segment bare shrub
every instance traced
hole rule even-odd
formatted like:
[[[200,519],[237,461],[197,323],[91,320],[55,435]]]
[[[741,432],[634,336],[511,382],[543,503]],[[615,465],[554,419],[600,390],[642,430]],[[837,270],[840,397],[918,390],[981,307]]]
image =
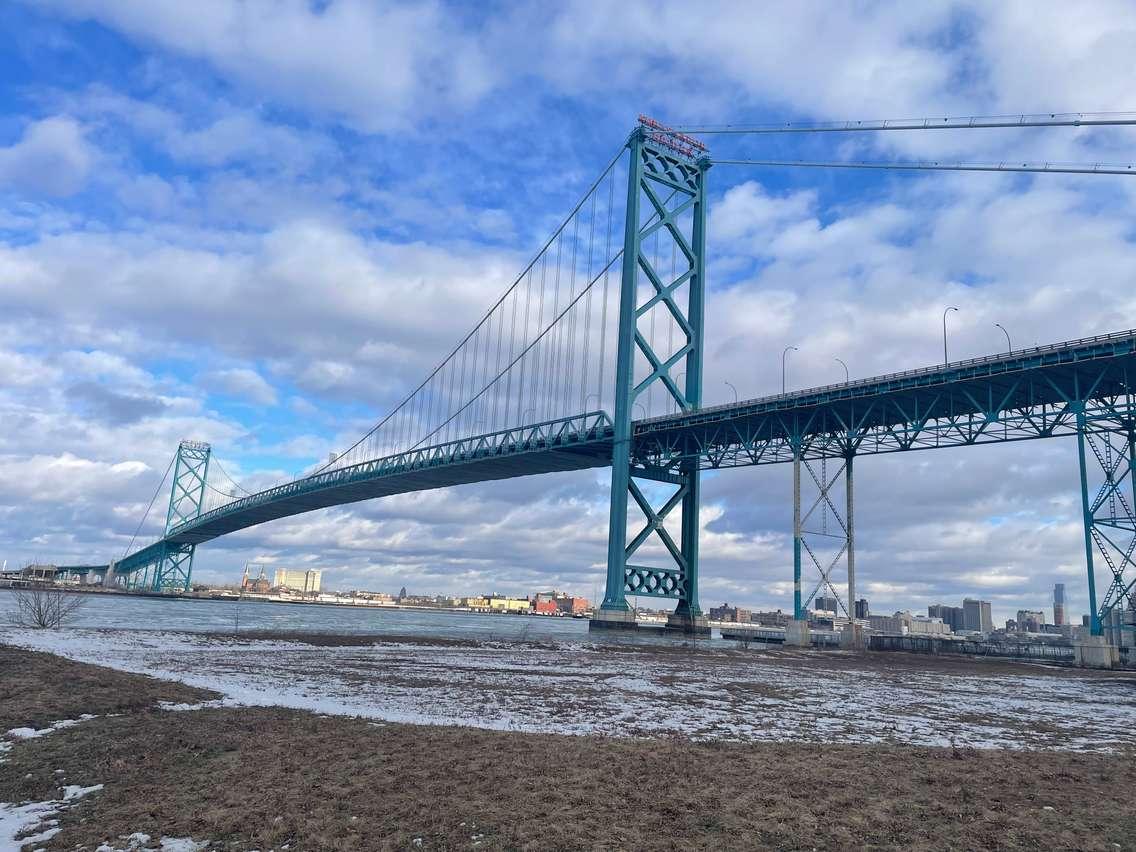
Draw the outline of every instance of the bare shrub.
[[[67,593],[55,588],[45,587],[36,587],[14,592],[14,605],[7,616],[14,627],[40,629],[55,629],[73,619],[86,602],[81,595]]]

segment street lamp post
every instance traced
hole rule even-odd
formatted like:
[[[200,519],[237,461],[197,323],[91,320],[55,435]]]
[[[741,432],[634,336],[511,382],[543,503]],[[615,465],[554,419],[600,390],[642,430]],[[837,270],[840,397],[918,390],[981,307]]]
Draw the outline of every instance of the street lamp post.
[[[994,325],[1003,331],[1007,341],[1008,354],[1012,354],[1013,350],[1010,335],[1006,328],[1000,323],[995,322]]]
[[[950,363],[949,362],[947,340],[947,324],[946,319],[949,312],[953,311],[958,312],[958,308],[954,306],[945,308],[943,315],[943,340],[944,364]]]
[[[730,381],[723,382],[729,387],[730,387],[733,392],[734,396],[734,403],[737,404],[739,398],[737,389]]]
[[[840,364],[843,368],[845,373],[845,383],[847,384],[850,380],[850,376],[848,368],[846,363],[841,359],[837,357],[834,357],[834,360]]]
[[[783,350],[782,357],[782,394],[785,394],[787,390],[786,370],[787,356],[790,351],[799,351],[797,347],[793,346],[788,346]]]

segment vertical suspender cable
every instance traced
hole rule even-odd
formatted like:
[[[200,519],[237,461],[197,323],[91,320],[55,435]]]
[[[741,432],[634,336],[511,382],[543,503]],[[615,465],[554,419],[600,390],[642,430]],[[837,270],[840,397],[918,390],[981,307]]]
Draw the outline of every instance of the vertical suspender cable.
[[[609,292],[609,272],[606,266],[603,276],[603,284],[600,331],[599,380],[599,409],[603,411],[604,393],[606,384],[605,379],[607,374],[606,361],[607,320]],[[605,263],[610,260],[613,222],[615,176],[613,171],[610,176],[609,185],[609,194],[607,208],[607,227],[605,251]]]
[[[589,365],[592,305],[592,288],[589,286],[584,311],[583,360],[581,372],[581,398],[580,409],[581,413],[585,413],[588,399]],[[593,193],[589,221],[589,228],[586,281],[591,281],[594,257],[594,246],[596,207],[596,197],[597,193]]]

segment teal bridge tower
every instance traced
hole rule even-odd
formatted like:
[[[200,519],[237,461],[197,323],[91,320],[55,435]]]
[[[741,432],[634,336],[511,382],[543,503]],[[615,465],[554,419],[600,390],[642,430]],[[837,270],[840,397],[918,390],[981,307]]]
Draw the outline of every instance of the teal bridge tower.
[[[793,467],[793,611],[798,619],[822,596],[855,620],[854,466],[862,473],[864,456],[1064,437],[1076,443],[1078,464],[1069,476],[1079,492],[1092,634],[1132,625],[1136,612],[1136,330],[1118,332],[936,365],[708,407],[703,405],[708,179],[712,166],[739,165],[1012,171],[1136,175],[1134,167],[1007,162],[1000,164],[804,162],[715,159],[693,133],[851,132],[1136,124],[1136,118],[1079,115],[672,129],[644,117],[554,233],[471,330],[412,391],[359,440],[293,479],[251,492],[229,477],[206,444],[186,441],[178,447],[164,528],[156,540],[110,564],[62,568],[73,573],[100,573],[132,589],[171,593],[188,589],[197,545],[243,528],[313,510],[397,494],[551,472],[611,467],[605,593],[592,625],[605,628],[635,628],[629,595],[673,601],[672,629],[697,632],[707,629],[699,599],[699,497],[702,472],[782,463]]]

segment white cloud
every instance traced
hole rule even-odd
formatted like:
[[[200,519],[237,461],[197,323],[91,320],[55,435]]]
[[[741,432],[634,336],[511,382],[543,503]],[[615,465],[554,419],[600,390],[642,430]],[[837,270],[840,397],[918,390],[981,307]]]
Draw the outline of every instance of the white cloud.
[[[200,376],[199,380],[204,386],[258,405],[275,405],[277,401],[277,394],[274,388],[255,370],[247,368],[231,368],[211,371]]]
[[[83,130],[76,121],[68,117],[58,116],[34,122],[25,128],[22,138],[10,146],[0,149],[0,187],[36,195],[66,196],[77,192],[85,183],[94,158],[93,151],[84,138]]]
[[[140,41],[212,63],[219,71],[286,102],[299,104],[321,115],[338,115],[367,130],[406,129],[409,114],[426,111],[439,116],[449,107],[468,105],[489,89],[493,78],[493,64],[474,34],[462,32],[455,17],[437,1],[382,4],[345,0],[314,6],[304,0],[251,0],[238,4],[208,4],[195,7],[190,15],[183,3],[165,0],[141,4],[119,0],[83,0],[56,5],[63,14],[79,18],[93,18]]]

